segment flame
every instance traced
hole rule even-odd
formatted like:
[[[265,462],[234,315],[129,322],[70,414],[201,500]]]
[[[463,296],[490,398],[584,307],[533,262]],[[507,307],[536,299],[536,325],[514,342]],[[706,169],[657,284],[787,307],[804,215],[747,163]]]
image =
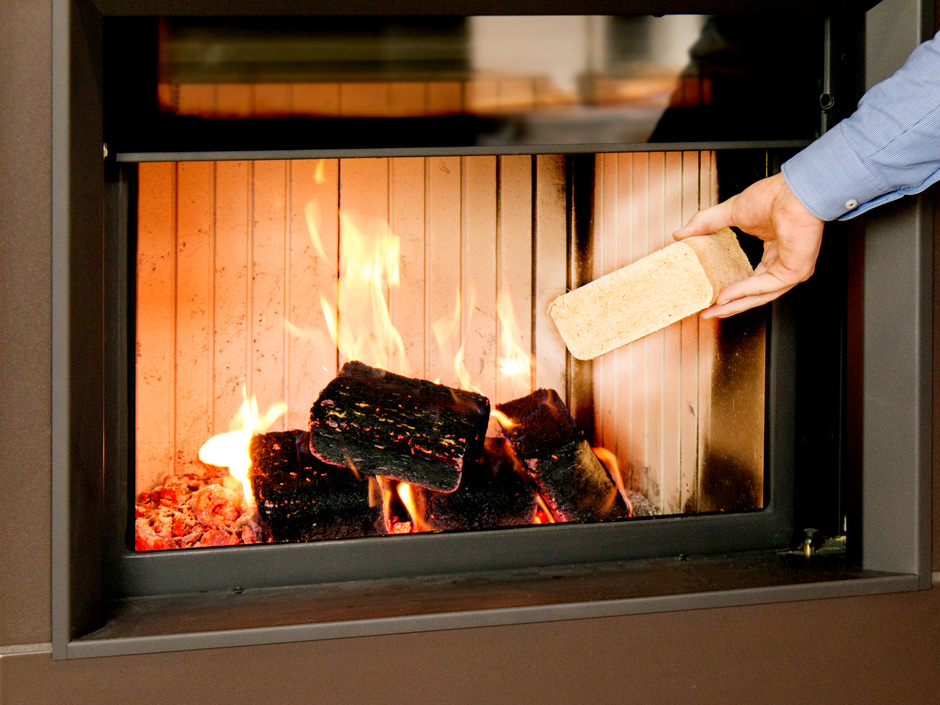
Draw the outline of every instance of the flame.
[[[497,315],[502,328],[501,343],[502,355],[498,360],[498,366],[501,373],[509,379],[513,396],[523,396],[531,391],[535,372],[532,357],[518,344],[521,337],[517,330],[511,298],[505,291],[501,291],[497,299]]]
[[[400,239],[389,231],[387,223],[376,223],[368,235],[360,229],[351,215],[341,211],[340,270],[337,291],[338,310],[321,294],[321,304],[330,336],[345,360],[358,360],[370,365],[406,375],[410,374],[403,338],[391,321],[386,292],[400,284]],[[319,252],[323,250],[314,222],[315,206],[307,205],[308,225],[314,248]]]
[[[607,449],[602,447],[596,447],[592,449],[600,462],[605,466],[615,483],[617,488],[629,511],[628,516],[633,516],[632,505],[625,487],[621,470],[616,455]]]
[[[460,389],[466,390],[478,393],[483,394],[482,390],[473,383],[464,363],[464,345],[463,342],[454,357],[454,366]]]
[[[412,376],[403,338],[392,321],[389,306],[389,295],[401,282],[401,240],[391,232],[388,222],[378,219],[368,221],[347,211],[340,211],[339,273],[335,298],[321,293],[320,301],[327,331],[339,352],[341,360],[359,360],[369,365]],[[472,379],[466,363],[466,341],[468,333],[477,332],[471,325],[475,298],[472,282],[457,286],[453,313],[435,320],[431,327],[443,358],[453,360],[454,378],[445,384],[484,394],[480,380]],[[518,332],[511,299],[507,291],[501,291],[496,299],[500,352],[497,361],[498,374],[510,381],[503,386],[501,396],[523,396],[531,391],[535,375],[533,359],[521,344],[523,336]],[[318,226],[322,218],[317,201],[306,203],[304,212],[313,249],[318,258],[328,258]],[[287,326],[294,335],[312,337],[288,321]],[[462,300],[469,289],[469,306]]]
[[[314,178],[314,182],[318,185],[324,184],[326,180],[325,173],[325,167],[326,163],[324,159],[320,159],[315,170]]]
[[[319,232],[320,212],[318,203],[314,200],[307,203],[304,208],[304,215],[312,245],[318,257],[323,260],[329,260],[322,242]]]
[[[379,502],[381,502],[382,510],[382,516],[385,524],[385,528],[388,533],[403,533],[393,525],[393,520],[391,508],[394,495],[394,481],[389,478],[382,476],[375,476],[374,479]],[[376,506],[372,504],[374,495],[372,493],[372,486],[370,482],[370,506]]]
[[[537,524],[556,523],[556,520],[544,499],[539,494],[535,494],[538,506],[538,508],[535,519],[533,523]]]
[[[252,513],[255,508],[255,503],[248,478],[248,473],[251,463],[249,452],[249,446],[252,436],[267,431],[287,410],[287,405],[281,402],[271,405],[262,418],[259,413],[257,400],[253,395],[249,401],[244,384],[242,388],[243,403],[231,424],[232,431],[212,436],[202,446],[198,454],[199,460],[206,464],[221,467],[227,467],[230,475],[240,481],[245,497],[246,504]]]
[[[461,341],[459,347],[453,355],[453,362],[457,385],[461,389],[483,394],[482,390],[473,382],[464,362],[465,340],[460,336],[462,301],[460,289],[457,288],[455,298],[455,307],[452,315],[441,317],[432,324],[432,329],[442,355],[446,358],[455,345],[457,340]],[[474,299],[473,292],[471,291],[469,311],[473,310]],[[469,329],[469,315],[466,324]]]
[[[403,482],[398,484],[396,489],[398,496],[407,510],[411,519],[413,531],[420,532],[432,530],[430,525],[425,522],[418,508],[418,501],[413,486],[408,483]]]
[[[523,396],[531,391],[534,377],[534,365],[531,357],[517,342],[521,337],[516,330],[514,313],[510,295],[503,290],[497,297],[496,311],[501,330],[501,344],[502,354],[497,361],[498,372],[510,382],[505,393],[514,397]],[[461,319],[462,306],[461,291],[457,288],[453,313],[434,322],[432,329],[443,356],[448,357],[456,346],[456,352],[452,353],[455,375],[459,388],[485,394],[480,387],[473,381],[464,361],[466,338],[466,332],[472,330],[471,317],[474,310],[474,290],[470,288],[470,299],[465,320]],[[465,332],[461,336],[461,327]]]
[[[490,413],[491,417],[495,418],[501,427],[506,430],[509,430],[518,425],[513,421],[504,413],[500,409],[492,408]]]
[[[400,482],[384,476],[375,477],[374,491],[370,481],[370,506],[382,505],[382,512],[387,532],[393,534],[413,533],[432,530],[431,526],[423,520],[423,513],[420,507],[422,500],[420,496],[413,486],[404,482]],[[399,515],[402,506],[408,513],[408,521]],[[396,498],[400,501],[401,507],[393,506]]]

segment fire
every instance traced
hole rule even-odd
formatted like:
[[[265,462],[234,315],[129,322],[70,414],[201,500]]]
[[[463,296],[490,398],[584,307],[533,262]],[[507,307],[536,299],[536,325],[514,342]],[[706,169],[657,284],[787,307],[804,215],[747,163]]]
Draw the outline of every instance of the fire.
[[[502,329],[501,342],[502,355],[498,360],[498,365],[501,373],[510,380],[510,386],[514,396],[523,396],[533,389],[534,365],[532,358],[521,346],[518,341],[521,337],[517,330],[511,297],[502,290],[497,299],[497,315]]]
[[[398,484],[396,491],[400,500],[407,510],[411,519],[413,530],[415,532],[429,531],[432,528],[423,520],[422,515],[418,508],[418,501],[413,486],[403,482]]]
[[[453,355],[453,364],[458,388],[479,393],[484,393],[473,381],[464,363],[465,343],[460,334],[462,301],[459,287],[455,296],[455,306],[453,315],[442,317],[432,324],[432,329],[442,354],[446,357],[456,344],[456,341],[460,341],[459,349]],[[473,295],[471,291],[470,306],[470,311],[473,311]],[[466,324],[469,328],[469,318]]]
[[[358,360],[370,365],[408,376],[413,375],[402,336],[393,322],[389,307],[389,296],[401,281],[401,239],[392,232],[388,223],[380,219],[367,220],[351,212],[340,211],[339,272],[335,301],[323,294],[319,297],[327,331],[339,352],[341,360]],[[454,379],[443,383],[479,393],[495,381],[472,378],[465,361],[467,335],[493,335],[485,330],[493,321],[484,316],[479,323],[470,321],[475,309],[474,281],[458,283],[453,312],[432,322],[431,329],[444,359],[453,359]],[[496,307],[499,350],[496,367],[498,375],[509,381],[508,385],[502,385],[505,395],[523,396],[531,391],[534,378],[533,359],[522,346],[511,299],[505,290],[496,297]],[[313,250],[319,258],[328,259],[318,226],[321,216],[318,204],[312,200],[303,208]],[[293,334],[304,337],[313,336],[287,321],[286,326]],[[469,291],[469,303],[463,301]]]
[[[536,494],[535,497],[537,501],[538,509],[533,524],[542,524],[557,523],[551,511],[548,507],[544,499],[540,495]]]
[[[318,163],[315,171],[314,180],[316,184],[320,185],[324,184],[326,180],[325,171],[326,162],[323,158]]]
[[[386,531],[392,534],[414,533],[433,530],[431,526],[424,521],[421,509],[422,499],[414,487],[409,483],[401,482],[382,476],[378,476],[373,479],[375,483],[370,482],[370,505],[375,506],[381,502]],[[402,506],[408,514],[407,519],[399,515]],[[396,498],[400,503],[400,507],[395,506]]]
[[[203,444],[198,454],[200,461],[209,465],[228,468],[230,475],[240,481],[249,510],[253,513],[255,504],[247,474],[251,464],[249,453],[249,444],[253,435],[264,432],[270,428],[278,418],[286,412],[287,406],[282,401],[270,406],[263,417],[259,413],[257,400],[253,395],[249,401],[244,385],[242,388],[243,402],[236,416],[231,423],[232,431],[213,436]]]
[[[320,259],[325,260],[329,259],[327,255],[320,236],[318,224],[320,220],[320,212],[318,203],[315,201],[309,201],[304,208],[304,214],[307,227],[311,242],[315,252]]]
[[[494,408],[490,410],[491,417],[496,418],[496,420],[503,429],[508,430],[512,429],[516,424],[504,413],[498,409]]]
[[[356,360],[401,374],[410,375],[403,339],[391,319],[388,304],[388,291],[400,284],[400,239],[391,233],[386,223],[376,224],[368,234],[360,229],[354,217],[341,211],[340,271],[337,292],[338,308],[334,308],[326,297],[321,295],[321,304],[330,335],[344,360]],[[317,251],[323,251],[312,217],[308,217],[311,238]],[[308,205],[308,212],[315,208]]]
[[[607,449],[602,447],[595,447],[593,450],[598,459],[605,466],[615,483],[617,488],[629,511],[628,516],[633,516],[632,505],[625,487],[622,475],[616,455]]]

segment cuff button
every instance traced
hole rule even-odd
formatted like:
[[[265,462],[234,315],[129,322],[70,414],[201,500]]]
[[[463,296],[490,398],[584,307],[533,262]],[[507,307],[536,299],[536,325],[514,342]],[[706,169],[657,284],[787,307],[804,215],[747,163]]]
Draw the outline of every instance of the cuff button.
[[[858,204],[857,200],[853,199],[849,199],[851,200],[846,201],[844,205],[847,210],[851,210],[857,208]]]

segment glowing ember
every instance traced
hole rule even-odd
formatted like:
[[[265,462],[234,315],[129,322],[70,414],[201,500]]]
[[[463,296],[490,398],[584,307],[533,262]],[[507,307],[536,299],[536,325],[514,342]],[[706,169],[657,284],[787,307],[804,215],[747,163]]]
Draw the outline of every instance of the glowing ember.
[[[282,414],[286,413],[287,407],[282,401],[271,406],[262,418],[259,413],[257,399],[253,396],[249,401],[244,385],[242,389],[243,402],[236,417],[232,423],[232,431],[213,436],[203,444],[198,454],[199,460],[208,465],[228,468],[230,475],[240,481],[245,497],[246,504],[253,512],[255,505],[248,477],[248,471],[250,467],[249,444],[253,435],[267,431]]]

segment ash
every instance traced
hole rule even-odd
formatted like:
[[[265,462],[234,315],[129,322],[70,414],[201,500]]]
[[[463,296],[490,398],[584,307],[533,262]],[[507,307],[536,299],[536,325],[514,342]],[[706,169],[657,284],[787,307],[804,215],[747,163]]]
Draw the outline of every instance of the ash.
[[[135,536],[135,550],[144,551],[260,543],[271,541],[257,521],[256,513],[247,507],[240,481],[224,472],[207,466],[204,474],[189,473],[168,476],[162,484],[138,495],[136,505]]]

